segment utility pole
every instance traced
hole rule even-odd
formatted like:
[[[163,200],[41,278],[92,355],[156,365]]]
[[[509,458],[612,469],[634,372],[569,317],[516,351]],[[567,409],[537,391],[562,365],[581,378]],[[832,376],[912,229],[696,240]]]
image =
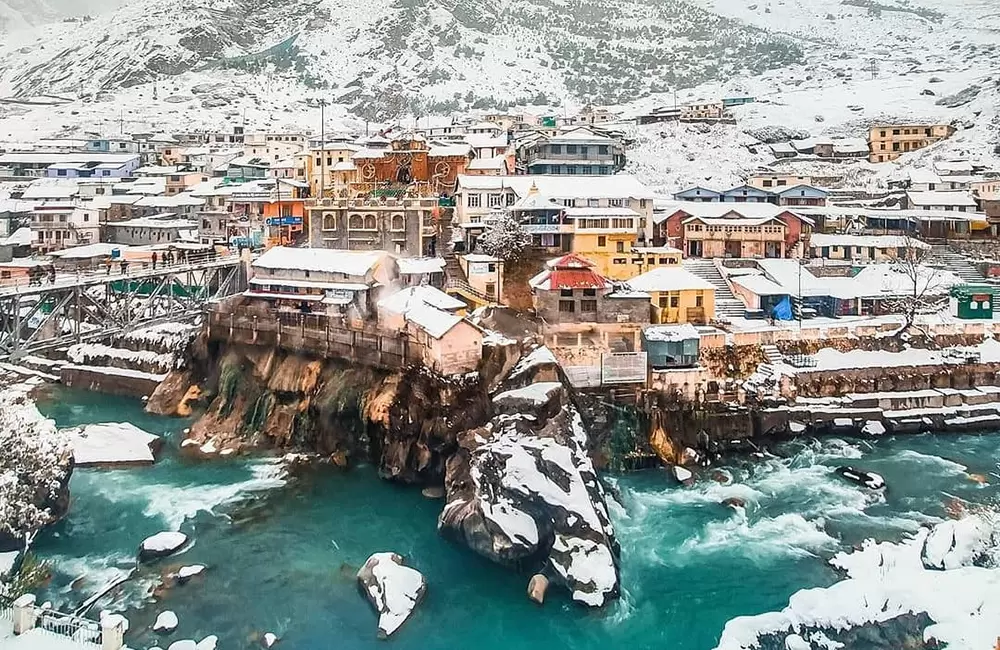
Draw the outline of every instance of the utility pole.
[[[869,68],[872,80],[877,79],[878,75],[878,63],[877,59],[869,59]]]
[[[320,149],[321,167],[320,188],[318,200],[321,201],[325,196],[326,166],[326,155],[325,122],[325,108],[327,104],[325,98],[319,100],[321,119],[321,136]],[[309,247],[313,248],[313,238],[312,217],[307,225],[308,229]],[[316,213],[314,209],[313,215]]]

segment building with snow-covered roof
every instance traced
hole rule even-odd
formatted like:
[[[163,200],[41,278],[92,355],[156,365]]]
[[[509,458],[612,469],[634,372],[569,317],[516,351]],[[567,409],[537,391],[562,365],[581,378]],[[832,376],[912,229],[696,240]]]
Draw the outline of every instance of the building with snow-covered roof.
[[[13,176],[68,178],[111,177],[117,178],[129,176],[141,165],[140,156],[136,153],[92,153],[86,152],[62,153],[31,152],[33,153],[0,153],[0,167],[9,167]]]
[[[187,242],[192,243],[198,241],[198,221],[191,219],[181,218],[172,213],[163,213],[156,215],[136,218],[118,222],[110,222],[105,224],[105,238],[107,242],[112,243],[132,245],[147,245],[168,244],[178,242]]]
[[[382,250],[398,255],[435,257],[438,251],[436,218],[442,212],[436,197],[393,197],[377,198],[328,199],[306,202],[311,244],[316,247],[351,250]]]
[[[833,260],[845,260],[865,263],[890,261],[894,259],[905,258],[907,249],[929,250],[929,245],[917,239],[899,235],[865,235],[812,233],[809,241],[810,257]]]
[[[579,127],[554,136],[542,137],[517,149],[518,164],[529,174],[573,175],[604,175],[613,174],[621,170],[625,163],[625,153],[624,146],[620,141],[585,127]]]
[[[904,209],[953,211],[962,212],[974,212],[977,208],[976,201],[968,190],[960,191],[906,191]]]
[[[374,306],[380,289],[395,279],[397,275],[395,260],[384,251],[361,251],[293,248],[278,246],[270,249],[252,263],[248,290],[244,295],[248,298],[264,301],[274,306],[318,312],[345,314],[354,309],[354,316],[362,319],[374,316]]]
[[[616,296],[616,285],[599,273],[594,262],[575,254],[570,254],[548,261],[544,270],[529,280],[534,307],[538,316],[548,325],[591,322],[598,323],[646,323],[649,317],[649,297],[635,296],[620,298]]]
[[[99,214],[97,210],[79,207],[71,203],[53,202],[41,202],[34,207],[31,219],[31,229],[34,235],[32,246],[35,252],[44,254],[73,246],[85,245],[99,241],[100,233]]]
[[[396,260],[399,277],[401,283],[408,286],[418,286],[425,285],[440,288],[444,287],[446,260],[440,257],[415,257],[407,258],[403,257]]]
[[[942,124],[881,124],[872,126],[869,131],[869,161],[873,163],[886,162],[895,160],[904,153],[921,149],[929,146],[952,136],[957,130],[954,126]]]
[[[814,183],[812,177],[770,172],[760,173],[751,175],[747,180],[747,184],[770,192],[780,191],[782,189],[802,185],[810,186]]]
[[[660,267],[630,279],[625,283],[630,289],[648,294],[651,307],[651,322],[655,324],[669,324],[684,323],[705,324],[715,318],[715,286],[681,267]]]
[[[802,215],[797,208],[766,203],[756,204],[678,202],[664,208],[657,217],[660,221],[654,226],[653,245],[670,245],[682,249],[688,257],[701,258],[730,257],[781,257],[801,254],[799,243],[807,241],[814,224],[813,220]]]

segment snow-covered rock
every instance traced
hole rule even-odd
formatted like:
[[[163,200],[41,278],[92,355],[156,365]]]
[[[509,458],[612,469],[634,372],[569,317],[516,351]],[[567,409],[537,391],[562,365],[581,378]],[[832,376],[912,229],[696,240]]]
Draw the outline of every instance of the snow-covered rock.
[[[198,650],[196,641],[190,640],[180,640],[174,642],[169,646],[167,650]]]
[[[195,645],[195,650],[216,650],[218,643],[218,637],[215,635],[211,635],[206,637],[200,641]]]
[[[176,576],[178,583],[183,584],[192,578],[203,573],[207,568],[203,565],[188,565],[180,568],[177,572]]]
[[[992,549],[1000,545],[1000,533],[992,522],[977,516],[971,516],[958,520],[949,520],[935,526],[927,536],[922,549],[921,559],[925,568],[935,570],[947,570],[974,565]]]
[[[785,639],[785,650],[812,650],[811,644],[798,634],[790,634]]]
[[[94,466],[151,464],[155,461],[154,450],[161,445],[161,438],[129,423],[108,423],[104,424],[92,424],[63,431],[70,438],[75,465],[83,467]]]
[[[142,542],[139,548],[138,556],[139,562],[145,562],[168,556],[174,554],[186,545],[188,541],[188,536],[183,533],[172,531],[164,531],[147,538]]]
[[[881,624],[904,615],[925,613],[933,623],[922,631],[927,647],[940,647],[934,643],[957,648],[991,648],[1000,636],[1000,572],[994,556],[984,567],[973,566],[967,553],[953,554],[943,570],[926,568],[925,559],[929,538],[962,539],[962,547],[971,548],[981,526],[991,531],[994,536],[990,552],[995,553],[999,525],[995,515],[974,515],[957,522],[944,522],[930,531],[923,529],[911,538],[897,544],[867,540],[860,550],[839,554],[830,561],[833,566],[846,572],[846,578],[828,588],[803,589],[793,595],[783,611],[734,618],[727,623],[716,650],[741,650],[759,647],[762,636],[791,634],[806,629],[842,631],[868,624]],[[811,640],[822,648],[837,648],[837,643],[820,644],[828,637],[814,632]]]
[[[160,634],[167,634],[172,632],[178,627],[178,618],[174,612],[167,610],[158,615],[152,627],[153,631]]]
[[[403,557],[395,553],[377,553],[370,556],[357,575],[359,588],[379,614],[378,633],[379,638],[385,639],[394,633],[407,620],[426,593],[427,586],[425,578],[419,571],[403,565]]]
[[[865,435],[876,436],[882,435],[886,433],[886,428],[882,422],[875,420],[868,420],[862,428],[861,433]]]
[[[544,559],[543,573],[571,592],[574,600],[590,606],[601,606],[618,593],[618,547],[607,510],[604,491],[587,452],[588,438],[579,414],[569,402],[563,386],[545,387],[546,403],[524,400],[521,412],[500,411],[488,425],[459,435],[459,451],[448,461],[446,481],[447,502],[439,518],[439,530],[495,562],[515,566],[528,559]]]
[[[671,470],[675,479],[683,485],[690,485],[693,483],[694,477],[693,473],[689,470],[680,466],[673,466]]]
[[[270,649],[279,641],[279,637],[273,633],[267,631],[261,638],[261,646],[266,649]]]

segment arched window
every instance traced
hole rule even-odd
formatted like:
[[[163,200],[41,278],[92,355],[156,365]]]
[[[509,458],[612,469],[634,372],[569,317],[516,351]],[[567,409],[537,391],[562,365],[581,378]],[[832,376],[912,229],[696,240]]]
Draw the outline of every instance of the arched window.
[[[405,222],[403,214],[394,214],[391,218],[391,229],[394,231],[405,231]]]
[[[364,228],[367,230],[377,230],[377,224],[376,219],[374,215],[367,215],[364,220]]]
[[[364,228],[364,221],[361,215],[353,214],[349,218],[349,228],[353,230],[359,230]]]
[[[324,213],[323,218],[323,230],[336,230],[336,217],[335,213]]]

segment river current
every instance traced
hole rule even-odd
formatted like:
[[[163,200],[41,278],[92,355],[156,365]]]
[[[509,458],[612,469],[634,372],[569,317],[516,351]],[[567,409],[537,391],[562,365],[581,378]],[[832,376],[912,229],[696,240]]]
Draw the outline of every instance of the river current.
[[[607,479],[621,500],[611,508],[622,549],[622,598],[604,611],[591,612],[573,604],[561,590],[552,588],[542,608],[525,598],[527,578],[492,564],[437,535],[436,518],[442,502],[425,499],[418,490],[379,481],[373,467],[323,468],[284,481],[275,460],[264,458],[204,462],[180,458],[177,446],[188,421],[146,415],[139,401],[59,389],[39,399],[39,409],[61,426],[125,421],[168,438],[166,448],[155,466],[114,470],[76,469],[71,483],[72,503],[68,516],[39,539],[36,551],[53,566],[54,578],[42,597],[70,610],[112,580],[134,569],[136,549],[143,538],[162,530],[182,530],[196,541],[184,554],[142,569],[98,607],[125,612],[133,625],[126,640],[131,648],[166,647],[173,640],[219,635],[219,650],[253,648],[264,631],[279,634],[281,649],[294,650],[393,648],[405,650],[564,648],[570,650],[617,648],[713,649],[728,619],[782,609],[798,589],[829,586],[840,578],[826,563],[831,556],[870,538],[892,542],[946,516],[946,508],[957,501],[996,504],[1000,438],[988,436],[937,436],[889,437],[873,442],[827,439],[784,444],[768,460],[736,461],[724,468],[735,481],[723,486],[703,474],[692,489],[674,486],[665,472],[655,470]],[[429,580],[428,597],[390,642],[376,640],[376,615],[358,592],[353,574],[372,552],[398,551]],[[832,468],[845,463],[880,473],[890,487],[883,493],[865,491],[832,474]],[[185,564],[207,565],[205,576],[182,586],[156,590],[162,573]],[[158,612],[172,609],[181,621],[175,634],[160,638],[148,630]],[[721,505],[731,496],[747,502],[744,510]],[[974,474],[987,477],[988,485],[969,478]]]

